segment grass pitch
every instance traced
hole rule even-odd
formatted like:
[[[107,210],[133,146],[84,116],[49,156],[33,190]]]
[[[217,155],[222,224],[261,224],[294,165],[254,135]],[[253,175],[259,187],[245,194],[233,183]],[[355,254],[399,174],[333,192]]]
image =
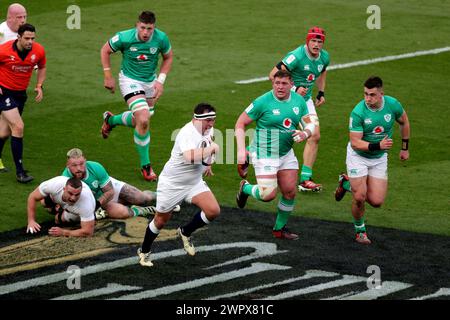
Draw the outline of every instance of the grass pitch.
[[[349,2],[345,1],[154,1],[150,4],[144,1],[76,1],[81,10],[81,30],[69,30],[66,26],[68,1],[21,1],[28,9],[28,21],[37,27],[37,41],[45,46],[48,60],[44,102],[35,104],[31,89],[24,114],[25,128],[24,165],[36,179],[29,186],[16,183],[9,143],[4,148],[2,160],[12,171],[0,175],[0,231],[26,227],[26,200],[28,195],[42,181],[59,174],[65,166],[65,154],[72,146],[81,148],[89,159],[101,162],[113,176],[143,189],[155,189],[157,184],[144,182],[140,176],[137,155],[132,140],[132,130],[116,127],[107,141],[100,136],[101,116],[106,109],[118,114],[127,108],[118,91],[112,96],[103,87],[100,47],[116,32],[132,27],[140,11],[148,9],[156,12],[157,26],[168,34],[174,51],[174,64],[165,86],[165,92],[151,121],[151,159],[158,174],[170,156],[172,132],[190,120],[193,107],[200,101],[208,101],[217,107],[218,113],[216,128],[224,133],[233,127],[238,116],[253,99],[270,89],[269,81],[246,85],[236,85],[233,81],[265,76],[286,53],[304,42],[306,31],[311,26],[320,24],[327,32],[326,47],[334,64],[449,46],[448,37],[450,30],[450,3],[436,0],[424,4],[420,1],[380,1],[381,15],[381,30],[369,30],[366,25],[368,1]],[[345,147],[348,140],[347,124],[350,111],[363,96],[362,84],[369,75],[378,74],[385,82],[385,93],[399,99],[408,113],[411,123],[410,159],[406,164],[397,160],[400,143],[398,127],[394,136],[395,142],[389,161],[389,192],[385,205],[380,209],[367,208],[367,224],[420,232],[450,235],[449,203],[450,175],[450,135],[446,114],[450,52],[328,72],[326,92],[327,103],[319,110],[322,137],[317,161],[314,168],[314,178],[325,186],[322,194],[298,195],[294,214],[326,220],[351,221],[349,196],[339,203],[334,202],[333,194],[338,174],[345,169]],[[235,206],[234,198],[240,181],[234,164],[221,164],[214,167],[215,176],[207,181],[222,206]],[[276,202],[260,203],[250,200],[247,208],[272,212],[276,212]],[[112,57],[114,74],[118,72],[122,55],[116,54]],[[38,214],[38,222],[52,218],[41,209]],[[1,1],[0,12],[5,12],[9,2]],[[296,146],[296,152],[301,162],[302,146]]]

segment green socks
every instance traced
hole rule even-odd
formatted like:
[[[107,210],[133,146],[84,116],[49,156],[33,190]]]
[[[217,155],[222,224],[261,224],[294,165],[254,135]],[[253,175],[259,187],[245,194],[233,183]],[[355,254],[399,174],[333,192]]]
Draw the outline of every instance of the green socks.
[[[300,175],[300,182],[307,181],[305,180],[310,180],[312,176],[312,168],[308,167],[309,166],[302,165],[302,167]]]
[[[283,228],[287,223],[289,217],[294,208],[295,199],[288,200],[281,196],[278,205],[278,209],[277,216],[274,228],[273,230],[279,230]]]
[[[139,155],[141,167],[150,164],[149,148],[150,142],[150,132],[148,132],[144,135],[140,135],[135,129],[134,132],[134,139],[135,145]]]

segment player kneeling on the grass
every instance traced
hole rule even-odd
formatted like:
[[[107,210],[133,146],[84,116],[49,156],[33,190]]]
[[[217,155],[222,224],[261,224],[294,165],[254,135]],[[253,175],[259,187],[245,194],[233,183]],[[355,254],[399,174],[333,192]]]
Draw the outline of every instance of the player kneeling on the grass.
[[[410,126],[407,114],[398,100],[390,96],[384,96],[382,79],[375,76],[368,78],[364,84],[364,100],[360,101],[351,112],[349,126],[350,134],[350,141],[347,147],[347,154],[346,163],[348,176],[342,173],[339,178],[339,185],[335,192],[335,200],[340,201],[344,196],[346,191],[351,191],[353,198],[351,210],[353,217],[356,236],[356,242],[364,244],[372,243],[368,238],[364,221],[365,202],[376,208],[380,207],[384,202],[387,193],[388,181],[387,171],[388,167],[387,151],[393,146],[392,136],[395,122],[399,123],[402,140],[402,146],[400,152],[400,160],[404,161],[409,158],[408,144],[410,133]]]
[[[298,235],[289,231],[286,226],[289,217],[294,208],[299,165],[292,148],[294,142],[302,142],[311,137],[314,132],[317,118],[309,113],[303,97],[290,90],[293,84],[290,73],[285,70],[275,72],[272,84],[273,89],[254,100],[240,116],[235,125],[238,154],[238,166],[246,163],[247,151],[245,147],[245,128],[254,121],[256,122],[256,130],[250,148],[251,161],[255,170],[257,185],[252,185],[245,180],[241,181],[239,191],[236,198],[238,207],[244,208],[248,197],[251,196],[260,201],[272,201],[276,196],[278,187],[282,195],[279,201],[277,219],[272,233],[276,238],[298,240]],[[297,124],[301,124],[304,130],[297,130]]]
[[[156,213],[154,218],[147,227],[142,247],[138,249],[139,262],[143,266],[152,266],[150,254],[152,244],[162,229],[172,216],[173,209],[183,201],[189,202],[195,205],[200,209],[189,223],[181,227],[177,231],[182,240],[185,251],[191,256],[195,254],[195,249],[191,240],[191,234],[196,230],[208,224],[220,214],[220,207],[215,197],[201,176],[213,176],[211,165],[220,147],[213,141],[213,127],[216,116],[215,108],[208,103],[200,103],[195,107],[193,119],[182,128],[176,137],[170,158],[166,164],[158,179],[157,192]]]
[[[41,227],[36,221],[36,203],[43,201],[46,197],[50,197],[53,202],[58,205],[59,209],[56,213],[55,218],[55,223],[59,225],[67,223],[80,223],[80,229],[73,230],[57,227],[52,227],[49,231],[49,235],[56,236],[62,236],[83,237],[92,236],[94,232],[95,222],[94,214],[95,206],[95,198],[87,185],[77,178],[71,178],[59,176],[43,182],[29,195],[27,205],[27,212],[28,218],[27,233],[36,233],[40,231]]]

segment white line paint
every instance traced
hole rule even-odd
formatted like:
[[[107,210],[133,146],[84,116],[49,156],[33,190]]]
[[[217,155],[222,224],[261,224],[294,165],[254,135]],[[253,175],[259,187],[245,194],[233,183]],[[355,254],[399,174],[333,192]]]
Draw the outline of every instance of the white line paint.
[[[67,280],[68,276],[66,270],[61,272],[17,282],[0,286],[0,296],[22,290]],[[262,257],[265,255],[273,255],[278,252],[275,243],[259,242],[237,242],[235,243],[229,243],[207,246],[203,246],[196,248],[198,252],[205,252],[217,250],[224,250],[234,248],[254,248],[256,252],[259,252],[258,257]],[[80,269],[81,273],[81,276],[92,274],[124,267],[131,265],[138,265],[138,258],[136,257],[125,258],[111,262],[102,263],[86,267]],[[153,261],[170,257],[182,256],[187,255],[183,249],[178,249],[170,251],[152,254],[152,259]]]
[[[335,273],[317,270],[307,270],[305,275],[299,277],[291,278],[281,281],[254,287],[239,291],[207,298],[206,300],[215,300],[234,297],[250,293],[261,290],[291,283],[303,280],[319,277],[330,277],[339,276],[339,274]]]
[[[230,280],[238,278],[246,277],[246,276],[262,272],[274,270],[287,270],[291,268],[290,266],[286,266],[264,263],[253,263],[250,267],[239,269],[229,272],[227,272],[186,282],[159,288],[144,291],[133,294],[125,295],[111,300],[135,300],[148,299],[170,294],[173,293],[216,283],[224,282]]]
[[[342,279],[337,280],[316,285],[305,288],[289,291],[284,292],[277,295],[265,297],[265,298],[261,300],[279,300],[286,299],[302,295],[309,294],[329,289],[359,282],[365,282],[367,279],[363,277],[353,276],[344,275]]]
[[[369,289],[365,291],[352,295],[343,298],[340,300],[373,300],[386,295],[399,291],[403,290],[412,286],[412,284],[405,283],[393,281],[383,281],[380,289]]]
[[[83,292],[76,294],[62,296],[51,299],[52,300],[77,300],[95,297],[101,296],[123,291],[131,291],[140,290],[143,288],[141,287],[130,286],[113,283],[109,283],[106,287]]]
[[[412,300],[423,300],[440,297],[441,296],[450,296],[450,288],[440,288],[439,290],[432,294],[424,296],[418,297],[411,299]]]
[[[444,47],[428,50],[418,51],[414,52],[388,56],[371,59],[356,61],[348,63],[332,65],[327,68],[328,71],[349,68],[357,66],[367,65],[372,64],[403,59],[416,57],[425,55],[438,54],[445,52],[450,51],[450,47]],[[270,80],[267,76],[265,77],[254,78],[252,79],[235,81],[236,84],[248,84]]]

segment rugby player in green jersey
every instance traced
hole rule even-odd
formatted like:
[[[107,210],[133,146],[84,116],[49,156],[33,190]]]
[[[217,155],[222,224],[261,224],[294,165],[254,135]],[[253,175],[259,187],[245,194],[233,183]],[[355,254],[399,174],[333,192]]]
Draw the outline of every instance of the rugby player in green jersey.
[[[155,212],[155,208],[150,205],[156,203],[156,194],[148,190],[142,191],[135,187],[129,184],[111,177],[106,170],[100,163],[93,161],[87,161],[81,150],[77,148],[73,148],[67,152],[67,163],[66,167],[62,173],[62,176],[79,178],[89,186],[96,200],[96,220],[107,217],[115,219],[126,219],[131,217],[140,216],[147,217]],[[98,209],[105,209],[103,211]]]
[[[149,11],[144,11],[140,15],[135,28],[119,32],[106,42],[101,50],[101,60],[104,72],[104,87],[114,93],[115,89],[115,80],[111,72],[111,66],[110,55],[118,51],[122,52],[122,58],[121,70],[119,74],[119,84],[121,93],[130,110],[114,116],[110,111],[106,111],[103,115],[102,135],[105,140],[116,125],[123,125],[134,129],[134,142],[139,155],[141,171],[145,180],[150,181],[156,180],[157,176],[152,169],[149,152],[150,142],[149,119],[153,115],[155,104],[163,93],[165,79],[172,66],[173,56],[170,42],[166,34],[155,27],[156,19],[154,13]],[[163,58],[158,77],[156,73],[160,54]]]
[[[294,208],[299,165],[292,148],[294,142],[299,142],[309,139],[314,133],[317,120],[315,115],[310,114],[303,97],[291,90],[293,84],[290,73],[285,70],[279,70],[274,75],[272,85],[273,89],[254,100],[239,117],[235,125],[238,154],[238,166],[246,162],[247,152],[245,146],[245,128],[253,122],[256,122],[256,129],[249,149],[251,162],[255,170],[257,185],[252,185],[246,180],[242,180],[236,199],[238,207],[244,208],[249,195],[263,202],[273,201],[277,194],[277,189],[281,191],[276,221],[273,230],[273,236],[281,239],[298,240],[298,235],[289,231],[286,227],[289,216]],[[304,130],[297,130],[299,123]],[[244,179],[244,174],[240,174]]]
[[[329,55],[327,51],[322,48],[325,41],[325,31],[319,27],[314,27],[309,29],[306,38],[306,44],[301,46],[290,52],[272,69],[269,76],[272,80],[275,73],[279,70],[287,70],[291,72],[294,84],[293,90],[304,97],[310,114],[317,115],[316,108],[325,103],[325,99],[326,69],[330,62]],[[303,163],[300,175],[299,191],[311,191],[316,192],[322,190],[322,185],[312,181],[313,167],[317,157],[318,145],[320,138],[320,130],[318,122],[314,134],[305,144],[303,155]],[[314,103],[311,97],[314,84],[317,84],[318,92]]]
[[[399,158],[403,161],[409,158],[408,146],[410,134],[410,126],[407,114],[398,100],[393,97],[384,95],[382,79],[374,75],[364,82],[364,99],[357,104],[351,113],[349,122],[350,140],[347,147],[347,155],[346,159],[347,173],[339,175],[339,185],[335,192],[336,201],[341,201],[347,191],[351,191],[353,198],[351,210],[356,234],[356,242],[364,244],[372,243],[368,238],[364,221],[365,203],[369,203],[373,207],[378,208],[383,204],[387,193],[388,183],[388,164],[387,151],[392,148],[393,144],[392,136],[395,122],[399,123],[402,140],[402,144]]]

